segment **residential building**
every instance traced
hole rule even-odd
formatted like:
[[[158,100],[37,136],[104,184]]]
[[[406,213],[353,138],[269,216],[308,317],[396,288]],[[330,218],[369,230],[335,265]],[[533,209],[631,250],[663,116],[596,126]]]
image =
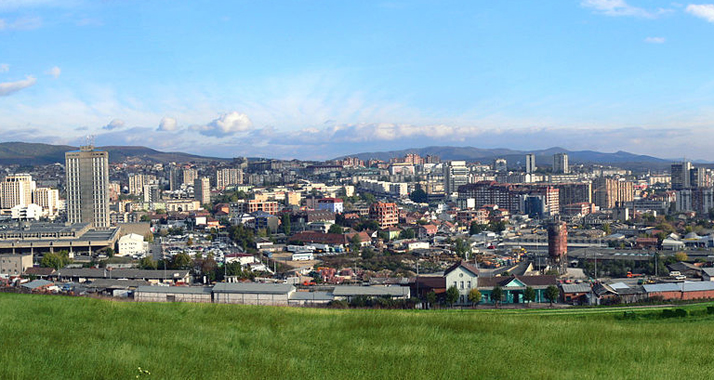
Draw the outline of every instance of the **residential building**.
[[[535,172],[537,168],[536,165],[536,159],[535,154],[530,153],[525,155],[525,172],[528,174],[536,173]]]
[[[599,207],[605,209],[605,208],[609,209],[617,207],[622,207],[628,202],[632,202],[634,199],[634,184],[633,182],[620,179],[608,178],[598,178],[593,181],[593,193],[594,203]]]
[[[92,145],[82,147],[78,150],[65,153],[66,188],[67,196],[66,203],[68,222],[73,223],[89,223],[95,227],[108,227],[110,223],[109,216],[109,206],[108,187],[109,179],[108,152],[96,150]]]
[[[318,200],[317,205],[317,210],[325,210],[329,211],[333,213],[341,213],[344,211],[343,204],[343,200],[339,198],[323,198]]]
[[[3,209],[10,209],[18,205],[26,206],[32,203],[32,194],[35,189],[35,183],[32,179],[32,176],[28,174],[16,174],[5,177],[0,184],[0,195],[1,205]]]
[[[686,189],[691,187],[691,175],[690,173],[693,167],[691,162],[686,161],[678,163],[673,163],[671,166],[671,188],[674,190],[679,190]]]
[[[470,182],[469,173],[469,169],[466,165],[466,161],[450,161],[444,164],[443,168],[444,176],[444,190],[445,194],[449,195],[457,191],[460,186],[468,184]]]
[[[210,197],[211,193],[210,178],[208,177],[202,177],[194,179],[194,198],[202,204],[210,204],[211,202]]]
[[[194,182],[198,177],[198,173],[197,169],[193,168],[184,168],[182,171],[182,184],[186,186],[190,186],[194,184]]]
[[[503,158],[498,158],[494,160],[493,169],[494,171],[499,172],[507,172],[508,170],[507,160]]]
[[[39,187],[41,188],[36,188],[32,195],[32,202],[40,206],[47,215],[52,216],[58,213],[59,195],[59,190],[43,187]]]
[[[243,171],[239,169],[231,168],[224,168],[216,170],[216,188],[221,191],[226,189],[228,186],[242,184],[243,182]]]
[[[553,157],[553,173],[560,174],[567,174],[571,171],[569,171],[568,153],[556,153]]]
[[[0,254],[0,276],[15,276],[24,273],[26,269],[33,267],[33,254]]]
[[[550,185],[526,184],[516,184],[500,183],[493,181],[479,181],[479,182],[462,186],[459,189],[459,199],[468,199],[472,198],[475,200],[474,207],[479,208],[485,205],[497,205],[499,209],[503,209],[508,210],[511,214],[526,213],[530,213],[536,205],[540,208],[540,212],[535,213],[554,215],[559,213],[559,189]]]
[[[397,225],[399,221],[399,211],[396,203],[376,202],[370,206],[369,215],[370,219],[376,220],[380,227],[380,228],[384,228]]]

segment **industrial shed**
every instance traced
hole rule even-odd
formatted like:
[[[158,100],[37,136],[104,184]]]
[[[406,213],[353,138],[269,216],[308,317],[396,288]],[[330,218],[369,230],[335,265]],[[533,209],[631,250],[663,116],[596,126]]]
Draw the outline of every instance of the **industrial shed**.
[[[303,291],[299,291],[291,294],[289,298],[288,302],[290,306],[306,306],[325,305],[329,303],[334,300],[334,296],[328,292],[316,291],[311,291],[307,292]]]
[[[187,287],[175,286],[171,287],[163,286],[139,286],[134,292],[134,297],[135,301],[148,302],[183,302],[212,303],[212,293],[210,287]]]
[[[410,296],[410,287],[394,286],[353,286],[345,285],[343,286],[336,286],[332,293],[335,299],[342,300],[351,301],[352,298],[359,296],[372,298],[375,297],[384,297],[398,299],[408,299]]]
[[[214,301],[216,303],[259,305],[288,306],[290,297],[296,290],[294,286],[289,284],[240,283],[218,283],[213,287]]]

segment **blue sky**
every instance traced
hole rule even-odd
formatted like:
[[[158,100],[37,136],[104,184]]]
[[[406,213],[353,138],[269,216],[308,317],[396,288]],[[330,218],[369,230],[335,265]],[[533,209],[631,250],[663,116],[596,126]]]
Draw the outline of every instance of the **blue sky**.
[[[224,157],[243,156],[325,159],[351,153],[440,145],[499,147],[528,150],[560,146],[573,150],[627,151],[664,157],[714,160],[714,45],[714,4],[635,0],[533,1],[168,1],[0,0],[0,140],[77,144],[94,134],[97,145],[136,145]]]

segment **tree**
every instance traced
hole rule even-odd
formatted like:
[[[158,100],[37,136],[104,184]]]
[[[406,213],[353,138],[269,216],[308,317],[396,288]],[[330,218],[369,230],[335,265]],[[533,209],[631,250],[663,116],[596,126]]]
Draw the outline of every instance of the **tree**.
[[[688,255],[684,252],[680,251],[676,253],[675,253],[674,257],[677,262],[688,261]]]
[[[415,238],[416,235],[414,229],[410,228],[405,228],[407,229],[403,229],[400,233],[400,239],[411,239]]]
[[[72,261],[69,257],[68,251],[63,250],[58,252],[51,252],[44,254],[44,255],[40,263],[41,267],[45,267],[52,268],[58,270],[64,267],[72,262]]]
[[[355,233],[350,240],[349,247],[351,252],[355,253],[359,251],[361,247],[361,239],[359,235]],[[364,258],[364,253],[363,256]]]
[[[189,237],[186,242],[186,245],[190,247],[191,246],[193,245],[193,239]]]
[[[491,222],[489,225],[489,229],[494,232],[499,233],[503,232],[506,229],[507,223],[505,220],[501,220],[496,222]]]
[[[106,248],[105,253],[108,258],[110,258],[114,257],[115,253],[114,249],[110,247],[108,248]]]
[[[524,300],[528,302],[534,302],[536,298],[536,293],[535,289],[529,286],[525,288],[524,295]]]
[[[606,223],[602,225],[602,229],[605,233],[606,235],[610,235],[612,234],[611,227],[609,223]]]
[[[147,256],[142,258],[141,258],[139,262],[139,267],[142,269],[157,269],[157,261],[154,260]]]
[[[191,266],[192,261],[190,257],[187,253],[183,252],[179,252],[181,253],[176,254],[173,259],[172,266],[177,269],[189,269]]]
[[[281,217],[281,227],[283,231],[286,235],[290,235],[291,229],[291,221],[290,216],[288,213],[284,213]]]
[[[474,221],[475,222],[471,222],[469,230],[470,235],[473,235],[481,233],[485,228],[483,224],[480,224]]]
[[[458,301],[459,297],[459,293],[458,289],[454,286],[452,286],[447,289],[445,296],[445,299],[448,305],[451,306]]]
[[[409,197],[413,202],[420,203],[427,203],[428,201],[428,197],[425,191],[420,188],[418,188],[409,195]]]
[[[361,252],[361,256],[363,260],[368,260],[372,259],[375,255],[375,251],[368,247],[365,247]]]
[[[336,224],[332,224],[329,229],[328,232],[328,233],[335,234],[343,234],[344,231],[342,227]]]
[[[557,302],[559,296],[559,292],[558,287],[554,285],[549,285],[551,286],[548,286],[545,292],[545,298],[549,301],[551,306],[552,306],[554,302]]]
[[[478,304],[481,300],[482,299],[482,295],[480,291],[479,290],[474,288],[475,289],[471,289],[468,295],[468,300],[474,305]]]
[[[427,293],[426,296],[427,303],[431,306],[435,305],[437,301],[437,296],[435,292],[433,291],[431,291]]]
[[[491,295],[491,297],[493,301],[497,308],[499,306],[502,300],[503,296],[503,291],[501,287],[497,285],[493,289]]]
[[[452,246],[452,249],[456,255],[463,258],[467,258],[468,254],[472,253],[471,252],[471,247],[469,243],[463,239],[459,238],[457,238],[454,242]]]

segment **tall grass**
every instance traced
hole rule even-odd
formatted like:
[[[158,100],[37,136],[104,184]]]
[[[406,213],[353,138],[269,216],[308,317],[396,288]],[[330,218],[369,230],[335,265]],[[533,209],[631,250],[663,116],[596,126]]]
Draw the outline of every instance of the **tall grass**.
[[[655,318],[621,319],[622,313],[584,312],[552,312],[344,310],[332,310],[202,304],[166,304],[115,302],[81,298],[0,294],[0,379],[103,379],[135,379],[139,367],[152,373],[142,378],[169,379],[259,379],[274,378],[339,379],[362,378],[378,379],[547,378],[581,379],[594,378],[714,378],[714,356],[709,348],[714,346],[714,318],[703,313],[685,318],[665,319]],[[642,311],[643,316],[655,316],[654,311]]]

